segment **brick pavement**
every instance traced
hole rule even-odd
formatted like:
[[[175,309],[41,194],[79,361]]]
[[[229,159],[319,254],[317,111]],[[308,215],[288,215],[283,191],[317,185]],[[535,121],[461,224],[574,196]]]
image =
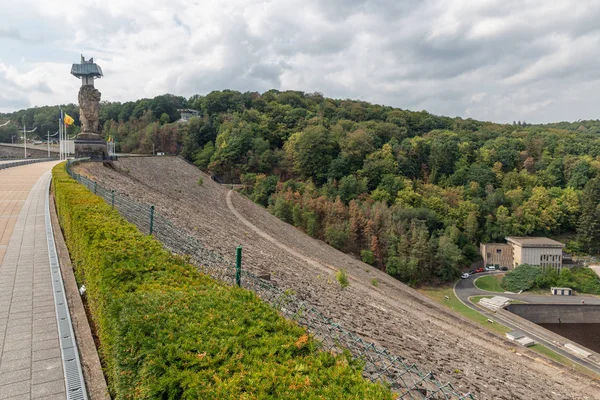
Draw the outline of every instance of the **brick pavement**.
[[[46,162],[0,170],[0,399],[66,399],[63,367],[59,342],[45,227],[45,196],[51,168],[57,162]]]

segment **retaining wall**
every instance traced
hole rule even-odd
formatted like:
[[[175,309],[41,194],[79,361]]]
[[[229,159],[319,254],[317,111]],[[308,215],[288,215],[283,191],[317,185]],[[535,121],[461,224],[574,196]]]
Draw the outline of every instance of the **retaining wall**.
[[[547,323],[600,323],[600,305],[554,304],[510,304],[505,309],[536,324]]]

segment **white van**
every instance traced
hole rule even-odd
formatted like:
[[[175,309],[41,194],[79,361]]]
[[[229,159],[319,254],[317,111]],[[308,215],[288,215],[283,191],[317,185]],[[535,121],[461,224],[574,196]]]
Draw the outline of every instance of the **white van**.
[[[489,266],[486,266],[485,269],[487,271],[496,271],[496,267],[493,265]]]

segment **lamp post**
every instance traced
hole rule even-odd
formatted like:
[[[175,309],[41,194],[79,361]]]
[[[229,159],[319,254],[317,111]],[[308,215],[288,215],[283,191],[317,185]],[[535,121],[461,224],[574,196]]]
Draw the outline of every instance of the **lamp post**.
[[[35,131],[38,128],[36,127],[31,130],[26,130],[25,124],[23,125],[24,143],[24,157],[26,160],[27,156],[27,152],[26,141],[27,141],[26,137],[26,133],[30,133]]]
[[[58,134],[58,130],[55,134],[51,135],[50,136],[49,131],[48,129],[47,136],[47,142],[48,156],[46,157],[50,158],[50,137],[56,136]]]

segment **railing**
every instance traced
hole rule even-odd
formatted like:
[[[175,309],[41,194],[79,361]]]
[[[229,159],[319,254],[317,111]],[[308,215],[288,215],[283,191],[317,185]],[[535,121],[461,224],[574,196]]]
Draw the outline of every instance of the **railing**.
[[[51,161],[56,160],[53,158],[43,158],[39,159],[21,159],[16,161],[6,162],[0,162],[0,170],[3,169],[10,168],[18,166],[25,165],[42,162]]]
[[[320,339],[322,350],[339,352],[350,351],[353,357],[364,362],[363,375],[372,381],[389,385],[403,399],[474,399],[473,394],[458,394],[450,383],[442,384],[434,376],[432,372],[421,372],[415,364],[401,357],[393,355],[386,349],[364,340],[333,321],[313,306],[297,298],[289,291],[284,291],[251,273],[235,267],[233,262],[207,249],[193,237],[174,225],[154,209],[154,206],[139,203],[124,195],[105,188],[84,176],[76,173],[70,168],[73,162],[67,161],[67,171],[71,177],[102,198],[130,222],[134,224],[144,233],[150,234],[163,243],[166,248],[189,259],[202,272],[230,285],[237,284],[242,287],[254,291],[259,297],[279,311],[287,318],[295,321]]]

